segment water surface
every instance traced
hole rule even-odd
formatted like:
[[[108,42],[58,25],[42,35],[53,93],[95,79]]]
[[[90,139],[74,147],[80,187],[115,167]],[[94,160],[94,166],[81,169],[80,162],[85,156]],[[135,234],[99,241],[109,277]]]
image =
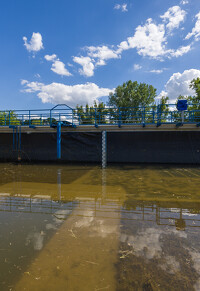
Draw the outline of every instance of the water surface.
[[[200,290],[200,168],[196,167],[138,166],[113,166],[103,170],[97,166],[59,165],[22,165],[0,164],[0,290],[123,290]]]

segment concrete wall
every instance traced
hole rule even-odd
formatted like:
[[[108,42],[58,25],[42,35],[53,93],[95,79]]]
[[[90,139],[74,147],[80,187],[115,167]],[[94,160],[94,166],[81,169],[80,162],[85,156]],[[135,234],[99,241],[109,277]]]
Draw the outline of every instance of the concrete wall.
[[[197,131],[149,131],[141,132],[107,132],[107,144],[108,162],[133,163],[187,163],[200,164],[200,133]],[[101,132],[94,133],[64,132],[62,135],[62,143],[61,147],[62,155],[62,161],[71,162],[101,162]],[[56,133],[22,133],[21,140],[21,152],[20,150],[21,159],[27,161],[57,161]],[[0,133],[0,161],[16,161],[19,154],[18,150],[13,149],[13,137],[12,133]]]

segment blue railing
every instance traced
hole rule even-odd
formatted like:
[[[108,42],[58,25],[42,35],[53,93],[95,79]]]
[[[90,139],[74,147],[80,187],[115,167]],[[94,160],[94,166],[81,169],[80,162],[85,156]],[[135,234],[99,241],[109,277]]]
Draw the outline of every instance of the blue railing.
[[[194,110],[193,104],[188,105],[188,109],[182,112],[177,110],[176,104],[169,104],[164,106],[160,105],[156,106],[130,107],[113,108],[109,107],[103,108],[89,108],[73,109],[64,104],[57,105],[51,109],[28,110],[0,111],[0,126],[7,126],[11,127],[20,126],[27,126],[32,127],[45,126],[56,127],[59,122],[64,126],[68,126],[73,127],[83,125],[92,125],[96,127],[103,125],[116,125],[120,127],[123,125],[140,125],[145,126],[149,124],[155,124],[159,126],[163,124],[174,124],[178,125],[187,124],[197,124],[199,127],[200,121],[200,110]]]

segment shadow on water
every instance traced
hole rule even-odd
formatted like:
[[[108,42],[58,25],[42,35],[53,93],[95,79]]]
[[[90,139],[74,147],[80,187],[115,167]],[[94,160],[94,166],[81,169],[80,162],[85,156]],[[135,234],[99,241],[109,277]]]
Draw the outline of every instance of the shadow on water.
[[[0,250],[1,254],[0,265],[0,290],[133,290],[200,290],[200,171],[198,167],[139,166],[135,165],[113,166],[103,170],[96,166],[83,167],[76,165],[65,166],[35,165],[19,165],[1,164],[0,169],[1,173],[0,188]]]

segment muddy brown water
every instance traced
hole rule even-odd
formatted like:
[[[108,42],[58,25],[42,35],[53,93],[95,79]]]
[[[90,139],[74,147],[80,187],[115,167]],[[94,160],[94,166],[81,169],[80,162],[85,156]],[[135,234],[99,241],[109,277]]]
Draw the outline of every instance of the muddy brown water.
[[[95,290],[200,290],[200,167],[166,166],[139,166],[133,165],[111,166],[104,170],[97,166],[61,165],[24,165],[0,164],[0,290],[54,290]]]

